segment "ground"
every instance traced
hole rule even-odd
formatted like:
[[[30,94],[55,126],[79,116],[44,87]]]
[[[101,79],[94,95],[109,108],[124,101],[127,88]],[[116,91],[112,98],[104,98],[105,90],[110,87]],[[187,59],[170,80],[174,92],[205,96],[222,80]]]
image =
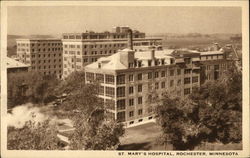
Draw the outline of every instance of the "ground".
[[[164,146],[160,145],[157,145],[157,141],[159,138],[161,134],[161,132],[160,128],[157,124],[152,122],[153,123],[149,123],[141,125],[134,127],[127,128],[125,131],[125,135],[121,138],[121,144],[118,150],[160,150],[164,149]]]

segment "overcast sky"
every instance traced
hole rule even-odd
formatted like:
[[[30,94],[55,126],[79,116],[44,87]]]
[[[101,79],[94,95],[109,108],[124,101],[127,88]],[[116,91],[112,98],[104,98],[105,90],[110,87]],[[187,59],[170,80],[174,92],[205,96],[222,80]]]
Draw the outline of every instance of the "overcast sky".
[[[112,27],[117,26],[130,26],[130,27],[150,34],[155,33],[203,33],[207,34],[214,33],[241,33],[241,8],[237,7],[171,7],[167,6],[157,7],[159,6],[151,7],[112,7],[106,6],[102,7],[94,6],[81,6],[49,7],[45,6],[39,7],[22,7],[8,7],[8,34],[19,35],[42,34],[57,34],[73,32],[84,32],[87,30],[100,31],[111,30]]]

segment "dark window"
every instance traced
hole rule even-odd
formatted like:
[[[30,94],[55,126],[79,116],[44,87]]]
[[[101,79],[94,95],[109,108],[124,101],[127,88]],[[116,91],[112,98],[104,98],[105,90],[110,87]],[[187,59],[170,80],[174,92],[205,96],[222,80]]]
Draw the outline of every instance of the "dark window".
[[[186,95],[190,94],[190,88],[185,88],[184,91],[184,95]]]
[[[138,92],[142,92],[142,85],[140,85],[142,84],[138,85]]]
[[[184,84],[190,84],[190,81],[191,83],[189,76],[188,78],[184,78]]]
[[[125,112],[124,111],[122,112],[118,112],[117,115],[117,121],[120,122],[124,122],[125,120]]]
[[[133,106],[134,104],[134,99],[129,99],[129,106]]]
[[[148,79],[152,79],[152,72],[148,72]]]
[[[141,73],[137,75],[137,79],[140,80],[142,80],[142,73]]]
[[[134,79],[134,78],[133,74],[130,74],[129,77],[129,81],[133,81]]]
[[[198,82],[198,77],[196,76],[197,77],[192,77],[192,83],[194,83]]]
[[[117,97],[125,97],[125,87],[118,87],[117,90]]]
[[[142,97],[138,97],[138,104],[142,104]]]
[[[117,103],[117,110],[124,110],[125,108],[125,99],[121,99],[123,100],[118,100]]]
[[[161,84],[161,88],[165,88],[165,82],[162,82]]]
[[[133,86],[132,86],[130,87],[129,88],[129,94],[133,94],[134,90],[133,92]]]
[[[162,71],[161,73],[161,77],[165,77],[165,71]]]
[[[170,70],[170,76],[174,76],[174,70]]]
[[[117,82],[118,86],[120,84],[125,84],[125,75],[124,74],[122,75],[118,75],[117,78]]]
[[[154,78],[158,78],[159,77],[159,73],[157,72],[154,73]]]
[[[105,75],[105,80],[106,84],[114,84],[114,76],[112,75]]]

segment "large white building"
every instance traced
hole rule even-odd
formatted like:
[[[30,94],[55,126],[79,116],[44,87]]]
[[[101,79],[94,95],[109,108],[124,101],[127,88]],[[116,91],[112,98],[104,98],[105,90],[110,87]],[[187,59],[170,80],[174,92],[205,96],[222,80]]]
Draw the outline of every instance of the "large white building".
[[[102,57],[95,62],[86,66],[85,67],[86,84],[97,80],[100,83],[99,96],[105,103],[113,103],[111,107],[106,107],[110,110],[110,115],[117,120],[124,123],[128,126],[151,120],[154,118],[154,103],[148,100],[154,96],[161,98],[160,97],[167,91],[183,97],[191,93],[194,88],[198,87],[206,80],[215,80],[219,78],[229,63],[225,57],[225,53],[221,50],[206,52],[198,52],[186,50],[151,50],[135,52],[134,50],[128,49],[124,49],[108,57]]]

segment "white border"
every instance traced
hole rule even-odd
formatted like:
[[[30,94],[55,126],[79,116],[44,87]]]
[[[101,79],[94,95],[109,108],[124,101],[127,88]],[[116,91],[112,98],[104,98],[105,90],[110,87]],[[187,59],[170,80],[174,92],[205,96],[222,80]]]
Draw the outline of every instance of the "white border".
[[[125,156],[118,156],[118,151],[28,151],[6,150],[7,135],[6,122],[3,118],[6,116],[7,106],[6,107],[7,99],[7,91],[6,62],[7,46],[7,7],[10,6],[77,6],[81,5],[88,6],[227,6],[242,7],[242,30],[243,48],[242,52],[243,64],[243,127],[243,150],[236,152],[240,155],[236,157],[250,157],[249,150],[249,107],[249,2],[247,1],[154,1],[117,1],[119,2],[111,1],[46,1],[5,1],[1,3],[1,106],[1,156],[6,157],[32,157],[30,158],[39,157],[79,157],[127,157]],[[182,156],[185,157],[199,157],[197,156]],[[165,156],[154,156],[157,157],[167,157]],[[174,153],[177,151],[168,151]],[[219,156],[224,158],[228,156]],[[137,156],[129,156],[132,157],[139,157]],[[152,157],[151,155],[146,157]]]

